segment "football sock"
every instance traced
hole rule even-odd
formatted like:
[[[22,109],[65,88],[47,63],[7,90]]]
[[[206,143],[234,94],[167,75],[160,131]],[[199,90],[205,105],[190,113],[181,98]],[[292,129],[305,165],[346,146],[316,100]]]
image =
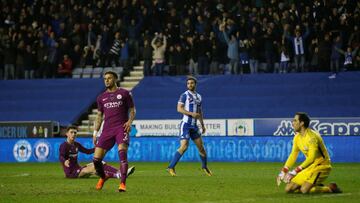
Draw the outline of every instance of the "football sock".
[[[330,193],[332,192],[330,188],[327,186],[315,186],[310,189],[310,193]]]
[[[105,165],[107,164],[103,165],[104,173],[105,171],[106,176],[113,178],[118,178],[122,176],[119,174],[117,169],[109,165]]]
[[[105,177],[105,175],[103,167],[102,159],[98,158],[93,158],[93,161],[96,172],[98,176],[104,179]]]
[[[175,167],[177,163],[180,159],[182,157],[182,153],[181,155],[178,151],[176,151],[173,158],[170,163],[168,167],[169,168],[175,168]]]
[[[121,179],[121,183],[126,183],[127,173],[128,167],[127,152],[124,150],[119,150],[118,152],[120,160],[120,165]]]
[[[205,156],[200,155],[200,156],[202,163],[202,168],[207,168],[207,157]]]

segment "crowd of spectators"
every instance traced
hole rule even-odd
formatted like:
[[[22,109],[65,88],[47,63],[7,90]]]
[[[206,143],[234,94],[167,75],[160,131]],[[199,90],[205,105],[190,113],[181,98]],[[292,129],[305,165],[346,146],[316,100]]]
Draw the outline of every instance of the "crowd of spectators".
[[[0,33],[0,79],[20,79],[66,77],[71,77],[71,71],[76,67],[95,67],[122,66],[127,70],[144,60],[144,75],[221,74],[237,74],[266,72],[273,73],[331,71],[335,73],[344,70],[360,70],[359,46],[360,42],[359,24],[360,20],[360,1],[353,0],[180,0],[38,0],[1,0]]]

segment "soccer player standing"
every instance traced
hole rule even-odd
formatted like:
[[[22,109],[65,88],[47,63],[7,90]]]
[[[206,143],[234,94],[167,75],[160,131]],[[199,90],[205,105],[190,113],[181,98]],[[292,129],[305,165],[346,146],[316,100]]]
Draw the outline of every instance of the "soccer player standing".
[[[76,142],[77,126],[69,126],[66,130],[66,134],[67,138],[66,141],[61,144],[59,150],[59,159],[62,165],[66,178],[86,178],[92,175],[95,175],[96,173],[93,163],[90,163],[83,167],[79,165],[78,160],[78,153],[79,151],[86,154],[90,154],[94,153],[94,148],[90,149],[83,147],[80,143]],[[121,176],[120,171],[110,165],[104,164],[103,168],[106,175],[111,178],[116,178],[120,179]],[[128,169],[127,174],[128,176],[134,172],[135,167],[133,166]]]
[[[189,139],[191,138],[196,145],[199,151],[202,164],[202,169],[207,176],[212,176],[212,172],[208,169],[207,164],[207,156],[201,135],[197,125],[197,120],[199,120],[202,128],[202,133],[204,134],[206,130],[204,125],[202,107],[201,108],[202,100],[201,95],[196,92],[197,81],[195,77],[188,77],[186,81],[188,90],[181,95],[177,105],[177,111],[183,114],[183,118],[180,127],[180,146],[175,153],[173,158],[168,167],[168,171],[171,176],[176,176],[175,167],[177,163],[180,159],[187,149],[189,145]]]
[[[126,182],[128,166],[127,154],[129,143],[129,136],[128,134],[131,128],[131,125],[135,117],[135,108],[131,93],[125,89],[119,88],[116,83],[118,77],[116,73],[112,71],[109,71],[104,74],[104,82],[107,90],[97,97],[97,102],[98,110],[97,117],[95,121],[95,127],[93,136],[93,140],[96,145],[93,161],[96,171],[100,178],[96,186],[96,190],[101,190],[105,182],[108,178],[104,172],[102,160],[106,153],[108,151],[113,147],[116,141],[118,148],[118,153],[120,161],[121,181],[119,187],[119,192],[126,192]],[[102,131],[98,141],[96,135],[97,135],[104,117],[104,122]]]
[[[284,190],[288,193],[298,192],[307,193],[338,193],[342,191],[337,187],[336,183],[330,183],[327,187],[322,184],[324,180],[328,177],[331,170],[331,163],[330,158],[323,140],[319,133],[309,128],[310,119],[306,113],[300,112],[295,114],[292,123],[295,133],[292,150],[285,164],[277,178],[278,186],[283,181],[287,184]],[[300,150],[306,157],[305,161],[291,171],[289,170],[295,163],[299,153]]]

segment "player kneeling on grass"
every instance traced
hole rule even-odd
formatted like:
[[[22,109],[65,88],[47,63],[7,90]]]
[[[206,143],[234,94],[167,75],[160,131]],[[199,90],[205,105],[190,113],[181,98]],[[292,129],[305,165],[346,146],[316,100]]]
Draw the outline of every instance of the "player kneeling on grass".
[[[75,141],[77,132],[77,127],[73,126],[69,126],[66,131],[66,135],[67,137],[66,141],[61,144],[59,150],[60,152],[59,159],[63,167],[66,178],[86,178],[92,175],[96,175],[96,171],[93,163],[90,163],[85,166],[80,166],[78,163],[78,153],[79,151],[86,154],[90,154],[94,153],[94,148],[90,149],[85,148],[79,143]],[[108,177],[120,179],[121,175],[120,171],[110,165],[104,164],[103,166],[104,170]],[[135,171],[135,167],[133,166],[127,170],[127,177]]]
[[[279,186],[283,180],[287,184],[284,190],[288,193],[298,192],[307,193],[341,193],[341,190],[337,187],[336,183],[330,183],[327,187],[322,184],[324,180],[328,177],[331,170],[331,165],[330,158],[323,140],[319,133],[309,128],[310,119],[306,113],[299,112],[296,113],[292,123],[295,133],[292,150],[285,164],[277,178],[277,185]],[[294,169],[290,171],[289,170],[295,163],[299,153],[300,150],[306,157],[305,161]]]

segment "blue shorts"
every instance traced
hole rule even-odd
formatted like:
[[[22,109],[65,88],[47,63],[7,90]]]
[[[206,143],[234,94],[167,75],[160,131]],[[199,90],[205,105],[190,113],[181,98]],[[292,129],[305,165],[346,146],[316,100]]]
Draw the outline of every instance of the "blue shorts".
[[[180,127],[180,131],[179,135],[180,139],[185,139],[189,140],[191,138],[193,140],[197,139],[197,138],[201,137],[201,134],[197,125],[194,126],[184,122],[181,122]]]

